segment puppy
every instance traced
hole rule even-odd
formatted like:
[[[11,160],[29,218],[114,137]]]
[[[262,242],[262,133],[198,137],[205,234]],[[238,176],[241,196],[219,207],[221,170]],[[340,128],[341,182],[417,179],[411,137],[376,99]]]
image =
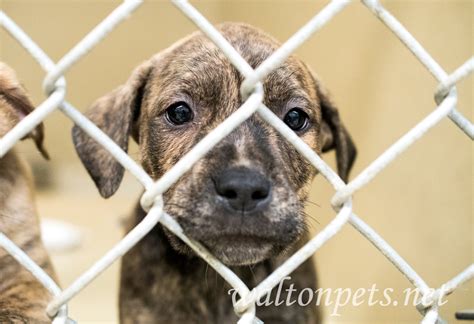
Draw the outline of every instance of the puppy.
[[[33,196],[33,183],[31,173],[28,167],[24,162],[12,149],[0,161],[0,230],[50,275],[54,278],[54,272],[48,255],[41,240],[39,224]],[[5,251],[0,248],[0,323],[50,323],[51,321],[47,316],[45,310],[51,296],[47,290],[22,266]],[[2,137],[22,119],[33,110],[33,106],[19,82],[13,70],[0,61],[0,137]],[[43,139],[43,125],[41,124],[26,137],[33,139],[37,147],[44,157],[48,158],[47,154],[42,145]]]
[[[176,218],[188,236],[204,244],[214,255],[232,268],[251,288],[266,277],[292,253],[307,241],[304,206],[315,170],[282,136],[255,114],[216,146],[164,194],[165,210]],[[95,102],[86,115],[126,151],[130,135],[139,144],[141,164],[151,177],[158,179],[198,142],[243,103],[239,90],[243,77],[216,46],[199,31],[151,58],[136,69],[126,83]],[[237,320],[228,291],[230,287],[182,242],[159,224],[123,258],[121,271],[120,318],[122,323],[231,323]],[[307,66],[295,57],[291,57],[264,80],[265,104],[318,153],[335,149],[339,174],[346,180],[356,154],[355,147],[335,108]],[[73,139],[79,156],[103,197],[110,197],[119,187],[124,170],[114,158],[76,126],[73,130]],[[219,30],[254,69],[279,47],[279,43],[259,30],[245,24],[227,23],[219,26]],[[267,323],[317,323],[319,319],[316,305],[273,305],[257,308],[257,316]],[[286,299],[286,289],[292,285],[298,292],[305,288],[316,289],[316,278],[312,263],[309,259],[292,274],[292,280],[284,282],[279,301]],[[143,219],[145,212],[137,205],[130,221],[129,230]]]

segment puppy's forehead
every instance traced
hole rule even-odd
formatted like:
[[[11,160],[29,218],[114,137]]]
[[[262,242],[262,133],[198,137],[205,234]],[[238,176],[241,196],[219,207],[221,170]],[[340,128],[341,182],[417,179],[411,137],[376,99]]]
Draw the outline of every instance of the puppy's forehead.
[[[216,45],[199,31],[157,56],[151,80],[153,86],[159,89],[162,96],[172,99],[176,92],[191,96],[196,100],[209,101],[215,102],[232,98],[240,102],[240,94],[239,90],[243,77]],[[267,101],[286,101],[296,97],[309,100],[315,100],[313,81],[306,66],[292,55],[280,66],[269,74],[264,81],[265,92]],[[217,26],[221,33],[254,70],[275,51],[281,46],[276,40],[259,30],[249,25],[233,23],[228,23]]]

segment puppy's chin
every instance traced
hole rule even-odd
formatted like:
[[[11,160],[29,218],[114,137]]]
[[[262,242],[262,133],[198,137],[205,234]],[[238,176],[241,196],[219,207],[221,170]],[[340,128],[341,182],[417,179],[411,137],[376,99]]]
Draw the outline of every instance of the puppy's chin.
[[[256,237],[240,236],[224,236],[210,239],[206,239],[203,243],[213,255],[225,264],[229,266],[242,266],[256,264],[275,255],[279,249],[270,241]]]
[[[197,240],[208,249],[210,253],[227,266],[239,266],[252,265],[263,261],[281,253],[286,249],[266,239],[254,237],[244,236],[237,236],[230,235],[202,240]],[[173,248],[180,253],[191,256],[196,256],[192,249],[173,234],[165,229],[165,232]]]

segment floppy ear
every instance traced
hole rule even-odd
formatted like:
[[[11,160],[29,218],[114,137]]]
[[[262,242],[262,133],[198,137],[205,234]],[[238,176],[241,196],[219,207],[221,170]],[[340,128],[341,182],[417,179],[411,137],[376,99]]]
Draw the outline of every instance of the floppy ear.
[[[336,151],[336,156],[338,172],[341,179],[347,182],[348,180],[349,173],[355,160],[357,152],[351,137],[342,122],[337,109],[331,101],[325,90],[321,86],[317,80],[316,82],[317,91],[320,101],[320,106],[322,114],[322,120],[320,136],[321,136],[321,144],[322,152],[326,152],[335,149]]]
[[[2,120],[0,124],[1,136],[4,136],[6,132],[12,128],[25,117],[33,111],[34,107],[27,95],[25,90],[18,80],[14,71],[4,63],[0,62],[0,107]],[[27,135],[23,139],[32,138],[36,146],[45,159],[49,159],[49,156],[43,145],[44,135],[44,125],[41,123]]]
[[[127,153],[129,137],[132,132],[133,125],[140,113],[140,107],[145,86],[150,73],[152,64],[151,61],[147,61],[134,70],[126,83],[96,101],[89,109],[85,115],[103,131]],[[81,128],[75,125],[72,132],[73,140],[77,152],[83,164],[95,183],[100,193],[104,198],[108,198],[116,192],[122,180],[124,173],[124,169],[115,159],[112,155],[93,139],[86,134]]]

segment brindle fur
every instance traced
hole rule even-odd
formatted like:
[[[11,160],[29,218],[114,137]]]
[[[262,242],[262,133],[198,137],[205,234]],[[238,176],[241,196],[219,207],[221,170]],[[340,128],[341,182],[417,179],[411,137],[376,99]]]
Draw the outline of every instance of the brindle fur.
[[[204,244],[211,252],[228,265],[252,288],[267,276],[290,254],[307,241],[304,207],[310,185],[317,171],[270,126],[255,114],[216,146],[164,194],[165,210],[177,219],[188,236]],[[135,69],[127,83],[95,102],[86,114],[126,151],[130,135],[139,143],[141,165],[154,179],[158,179],[200,140],[240,106],[242,101],[239,89],[243,78],[214,44],[199,32],[193,34],[153,57]],[[122,323],[230,323],[236,320],[227,287],[222,279],[177,238],[159,225],[123,257],[122,265],[120,299],[120,317]],[[311,127],[297,134],[318,154],[335,148],[339,173],[346,180],[355,157],[356,151],[351,139],[341,122],[337,111],[312,73],[301,61],[292,56],[264,80],[265,104],[282,119],[291,108],[300,107],[309,115]],[[260,171],[272,182],[272,199],[268,208],[257,215],[233,214],[226,211],[217,203],[213,179],[229,167]],[[75,126],[73,138],[79,155],[103,197],[110,197],[118,188],[125,170],[100,146]],[[254,69],[280,46],[278,42],[257,29],[244,24],[228,23],[219,26],[221,33]],[[317,323],[319,316],[315,306],[301,307],[295,304],[289,307],[283,306],[258,307],[257,316],[268,323]],[[166,108],[179,100],[189,104],[195,115],[193,122],[179,126],[171,125],[164,117]],[[316,289],[316,278],[312,260],[308,260],[292,274],[292,282],[298,290],[308,288]],[[130,219],[127,231],[140,222],[146,214],[138,206]]]
[[[25,252],[54,279],[54,272],[48,255],[42,243],[40,236],[39,224],[34,201],[32,176],[28,167],[20,157],[12,150],[0,159],[0,230]],[[51,297],[48,291],[22,266],[0,247],[0,323],[51,323],[45,311],[47,305]],[[8,66],[0,62],[0,137],[4,136],[12,127],[34,109],[24,90],[17,80],[16,75]],[[47,156],[42,144],[43,136],[43,126],[41,125],[26,137],[32,138],[43,155]]]

